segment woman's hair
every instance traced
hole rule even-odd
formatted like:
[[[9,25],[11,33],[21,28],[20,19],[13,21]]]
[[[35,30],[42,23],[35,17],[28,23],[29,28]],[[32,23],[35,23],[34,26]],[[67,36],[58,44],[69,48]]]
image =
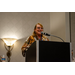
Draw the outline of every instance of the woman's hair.
[[[39,25],[43,28],[43,25],[41,23],[37,23],[34,28],[35,30],[38,24]]]
[[[34,28],[34,30],[35,30],[38,24],[39,25],[43,28],[43,25],[41,23],[37,23]],[[34,31],[33,34],[33,36],[36,36],[36,32]]]

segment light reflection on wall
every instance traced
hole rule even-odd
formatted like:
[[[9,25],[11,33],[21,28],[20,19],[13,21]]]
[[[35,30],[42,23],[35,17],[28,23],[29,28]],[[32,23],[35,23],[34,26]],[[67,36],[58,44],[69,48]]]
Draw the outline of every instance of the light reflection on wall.
[[[15,38],[20,39],[25,38],[31,35],[32,35],[34,28],[35,24],[39,22],[43,24],[44,27],[48,25],[49,26],[50,25],[49,22],[49,17],[50,13],[38,12],[32,13],[34,12],[28,12],[30,13],[26,12],[0,12],[0,38]],[[46,30],[45,28],[46,32],[50,33],[49,32],[49,28],[50,29],[48,26]]]

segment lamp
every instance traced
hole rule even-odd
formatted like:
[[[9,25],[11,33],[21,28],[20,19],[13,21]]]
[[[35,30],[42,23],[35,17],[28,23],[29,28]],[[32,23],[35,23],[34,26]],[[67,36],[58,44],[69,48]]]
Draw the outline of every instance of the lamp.
[[[14,45],[14,43],[18,40],[14,38],[4,38],[2,39],[4,42],[5,49],[9,52],[7,52],[7,56],[8,58],[7,57],[8,62],[10,62],[11,50],[13,49]]]

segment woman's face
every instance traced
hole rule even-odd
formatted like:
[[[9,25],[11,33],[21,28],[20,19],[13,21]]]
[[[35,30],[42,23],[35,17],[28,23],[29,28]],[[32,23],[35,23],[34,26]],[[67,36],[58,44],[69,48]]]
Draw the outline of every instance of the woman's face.
[[[33,30],[35,31],[37,35],[41,35],[41,33],[43,30],[43,29],[39,24],[38,26],[37,24],[36,29]]]

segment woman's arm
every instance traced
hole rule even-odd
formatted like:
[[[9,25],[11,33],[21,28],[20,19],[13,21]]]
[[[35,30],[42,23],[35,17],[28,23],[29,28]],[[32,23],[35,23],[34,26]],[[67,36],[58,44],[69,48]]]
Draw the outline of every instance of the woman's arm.
[[[25,58],[25,52],[27,51],[31,44],[30,43],[30,37],[28,37],[23,45],[21,49],[22,50],[22,54]]]
[[[21,49],[22,51],[26,50],[26,49],[28,45],[27,43],[24,43]]]

